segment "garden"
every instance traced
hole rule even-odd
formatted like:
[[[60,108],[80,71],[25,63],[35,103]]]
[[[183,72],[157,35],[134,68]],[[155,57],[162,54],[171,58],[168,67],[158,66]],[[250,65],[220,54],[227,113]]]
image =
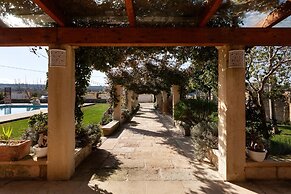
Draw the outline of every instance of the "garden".
[[[122,115],[129,119],[133,115],[126,109],[127,93],[132,90],[136,95],[145,93],[157,95],[164,91],[170,96],[170,89],[172,85],[178,85],[181,98],[174,111],[174,118],[184,130],[184,134],[191,137],[195,145],[198,159],[203,159],[208,148],[217,148],[218,128],[218,115],[217,110],[218,98],[217,92],[218,88],[217,51],[214,47],[134,47],[81,47],[76,50],[76,100],[75,109],[76,131],[76,143],[82,147],[93,141],[97,143],[98,139],[92,140],[96,135],[100,139],[101,130],[98,124],[107,125],[112,119],[112,111],[119,101],[125,102]],[[285,103],[283,107],[285,116],[287,113],[286,108],[290,102],[290,61],[291,51],[290,47],[253,47],[245,49],[246,71],[246,146],[249,150],[263,152],[270,156],[278,156],[291,154],[290,118],[279,118],[277,103],[279,101]],[[41,140],[45,142],[47,126],[47,115],[41,114],[31,118],[1,125],[3,128],[2,135],[9,134],[14,139],[29,138],[41,146],[41,142],[37,142],[40,138],[41,130],[46,130]],[[105,72],[108,79],[111,106],[107,104],[99,104],[89,107],[81,107],[84,102],[83,97],[87,89],[91,73],[93,69]],[[124,93],[124,99],[120,99],[115,90],[115,85],[121,85],[125,88]],[[173,113],[172,107],[170,103],[167,109],[168,115]]]

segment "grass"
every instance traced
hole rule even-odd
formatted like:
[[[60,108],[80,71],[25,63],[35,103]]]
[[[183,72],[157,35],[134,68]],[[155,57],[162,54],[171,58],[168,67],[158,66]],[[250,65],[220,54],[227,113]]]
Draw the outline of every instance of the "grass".
[[[16,139],[20,139],[23,133],[28,127],[28,119],[21,119],[23,120],[19,120],[10,122],[3,124],[0,125],[0,134],[2,134],[2,127],[7,128],[9,127],[13,129],[12,133],[11,138]]]
[[[108,109],[110,105],[109,104],[105,104],[99,103],[101,104],[96,104],[92,106],[86,107],[85,107],[82,109],[84,114],[83,123],[84,126],[86,126],[90,124],[95,124],[100,123],[101,120],[104,112]]]
[[[104,112],[109,108],[109,104],[105,104],[99,103],[92,106],[88,106],[83,108],[84,115],[83,124],[84,126],[95,123],[99,123],[101,120]],[[2,133],[2,127],[6,127],[4,128],[10,127],[13,129],[12,133],[11,138],[16,139],[20,139],[23,133],[28,127],[28,119],[21,119],[23,120],[19,120],[10,122],[4,124],[0,124],[0,136]]]
[[[291,126],[289,125],[280,125],[279,128],[279,130],[283,131],[280,134],[276,135],[275,135],[271,138],[270,147],[270,154],[273,155],[284,155],[291,154]]]

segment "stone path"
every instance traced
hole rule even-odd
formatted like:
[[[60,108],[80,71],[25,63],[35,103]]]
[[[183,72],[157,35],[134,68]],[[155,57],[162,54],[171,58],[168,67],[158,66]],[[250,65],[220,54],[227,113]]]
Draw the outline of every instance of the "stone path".
[[[284,181],[268,181],[237,183],[236,184],[222,181],[217,172],[210,164],[204,163],[200,163],[194,159],[194,153],[189,139],[182,136],[176,128],[162,116],[154,112],[151,104],[142,104],[142,108],[129,124],[125,125],[124,129],[114,136],[107,139],[100,148],[93,152],[77,169],[75,174],[70,181],[12,181],[6,180],[0,181],[0,193],[23,193],[27,194],[38,193],[59,193],[63,194],[70,193],[79,193],[84,194],[89,193],[112,194],[187,194],[210,193],[216,194],[225,193],[235,194],[248,193],[268,193],[280,194],[291,193],[291,183]]]

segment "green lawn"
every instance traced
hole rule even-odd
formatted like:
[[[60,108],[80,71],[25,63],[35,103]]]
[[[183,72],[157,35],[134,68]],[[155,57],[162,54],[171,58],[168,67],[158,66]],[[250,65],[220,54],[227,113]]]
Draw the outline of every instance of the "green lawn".
[[[12,134],[12,138],[17,139],[19,139],[25,130],[26,129],[28,128],[28,119],[21,119],[23,120],[19,120],[10,122],[3,124],[0,125],[0,134],[2,134],[2,127],[8,128],[9,127],[13,129]]]
[[[110,104],[103,104],[99,103],[101,104],[96,104],[92,106],[85,107],[82,109],[84,114],[83,125],[87,126],[85,125],[96,123],[100,123],[101,120],[104,112],[109,108]]]
[[[92,123],[98,123],[101,121],[103,113],[107,110],[110,105],[109,104],[105,104],[99,103],[92,106],[89,106],[85,107],[82,109],[84,113],[83,125],[85,125],[85,126]],[[2,127],[11,127],[13,130],[12,134],[12,138],[17,139],[19,139],[25,130],[26,129],[28,128],[28,119],[21,119],[23,120],[19,120],[11,122],[10,122],[3,124],[0,125],[0,134],[2,134]]]
[[[282,125],[278,128],[283,131],[278,135],[274,135],[271,139],[270,152],[271,155],[282,155],[291,154],[291,126],[289,125]]]

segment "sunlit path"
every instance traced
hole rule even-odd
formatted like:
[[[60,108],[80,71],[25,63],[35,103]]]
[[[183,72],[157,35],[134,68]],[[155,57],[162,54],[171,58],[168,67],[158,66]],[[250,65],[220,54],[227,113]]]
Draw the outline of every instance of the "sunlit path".
[[[291,193],[291,184],[287,181],[260,181],[256,182],[232,183],[222,181],[216,170],[210,164],[198,162],[194,160],[194,153],[189,138],[185,138],[180,134],[179,130],[174,127],[169,120],[155,111],[152,104],[141,104],[141,109],[129,124],[125,125],[118,133],[109,138],[78,167],[75,174],[70,181],[41,181],[37,180],[29,181],[14,181],[4,180],[0,181],[0,193],[11,194],[20,193],[30,194],[34,193],[73,194],[99,193],[104,194],[186,194],[209,193],[217,194],[228,193],[234,194],[257,193],[272,193],[276,194],[287,193]]]

